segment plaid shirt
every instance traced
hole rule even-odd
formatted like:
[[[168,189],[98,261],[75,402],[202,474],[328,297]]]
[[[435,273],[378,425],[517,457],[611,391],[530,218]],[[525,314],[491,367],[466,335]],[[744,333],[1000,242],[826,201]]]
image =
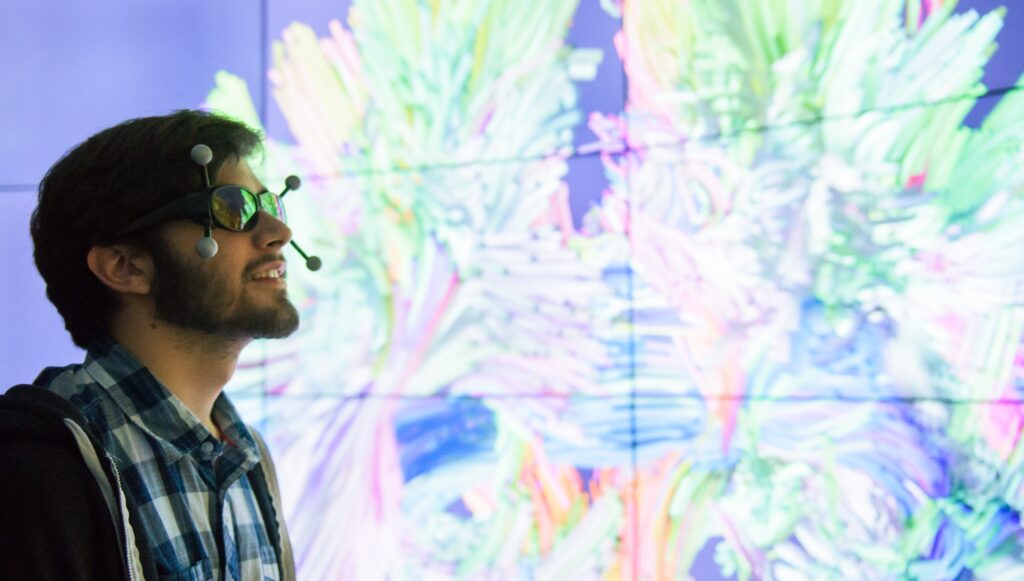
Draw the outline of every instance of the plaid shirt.
[[[259,452],[252,436],[225,395],[221,393],[214,405],[212,415],[226,441],[216,439],[193,414],[129,353],[117,344],[110,343],[90,349],[83,364],[44,370],[37,382],[71,401],[91,423],[93,430],[120,470],[123,490],[141,517],[143,530],[135,533],[147,537],[161,578],[188,580],[279,580],[278,563],[247,474],[259,464]]]

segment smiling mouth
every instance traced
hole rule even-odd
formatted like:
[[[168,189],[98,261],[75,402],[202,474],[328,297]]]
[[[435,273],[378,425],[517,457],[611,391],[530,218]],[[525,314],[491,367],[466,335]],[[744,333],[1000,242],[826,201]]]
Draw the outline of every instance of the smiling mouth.
[[[251,276],[252,281],[283,281],[286,277],[286,272],[284,264],[279,264],[269,268],[258,271]]]

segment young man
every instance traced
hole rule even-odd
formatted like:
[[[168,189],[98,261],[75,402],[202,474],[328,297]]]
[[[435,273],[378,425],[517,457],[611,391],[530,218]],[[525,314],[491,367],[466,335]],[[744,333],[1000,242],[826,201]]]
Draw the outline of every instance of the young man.
[[[166,116],[135,119],[98,133],[65,155],[43,178],[31,224],[36,264],[74,342],[88,351],[84,364],[44,370],[32,387],[12,388],[0,403],[0,579],[207,579],[254,580],[294,578],[294,568],[270,458],[258,435],[244,424],[222,390],[234,372],[240,352],[252,339],[286,337],[298,327],[298,313],[287,297],[284,249],[291,237],[279,196],[268,193],[245,160],[260,146],[259,135],[237,122],[203,112],[183,111]]]

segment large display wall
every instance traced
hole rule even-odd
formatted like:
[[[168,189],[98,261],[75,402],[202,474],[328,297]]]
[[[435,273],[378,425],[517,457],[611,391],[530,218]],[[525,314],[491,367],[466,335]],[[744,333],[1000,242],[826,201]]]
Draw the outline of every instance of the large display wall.
[[[163,24],[183,32],[152,40],[155,52],[110,81],[110,89],[153,93],[117,107],[100,95],[97,108],[38,112],[79,123],[36,135],[31,117],[18,128],[39,142],[3,141],[3,153],[29,151],[3,165],[3,192],[28,222],[33,183],[62,150],[119,118],[201,105],[242,119],[269,135],[260,173],[271,190],[292,172],[303,177],[303,189],[287,198],[295,239],[325,262],[319,273],[291,267],[288,288],[304,319],[296,336],[248,348],[228,392],[271,441],[301,579],[332,579],[1023,579],[1024,446],[1020,441],[1024,411],[1024,95],[1022,91],[1024,7],[1015,2],[916,0],[365,1],[276,3],[272,0],[197,18],[159,2]],[[29,363],[64,364],[60,323],[45,305],[6,311],[9,352],[30,351],[5,383],[31,380]],[[28,258],[27,234],[6,234],[24,301],[40,301],[43,292]],[[99,57],[81,66],[85,95],[114,68]],[[28,347],[17,327],[39,318],[47,323]],[[124,36],[148,47],[145,31]]]

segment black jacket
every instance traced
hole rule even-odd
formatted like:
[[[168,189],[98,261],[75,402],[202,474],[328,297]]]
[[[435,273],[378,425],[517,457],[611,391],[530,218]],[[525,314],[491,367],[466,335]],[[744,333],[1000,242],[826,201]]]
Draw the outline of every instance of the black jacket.
[[[30,386],[16,386],[0,397],[0,579],[49,581],[102,581],[158,579],[146,538],[133,532],[143,530],[120,487],[117,469],[89,429],[87,421],[71,403],[46,389]],[[271,460],[260,437],[255,435],[261,454],[262,469],[249,475],[281,567],[282,579],[294,579],[294,564],[280,514],[279,498]]]

